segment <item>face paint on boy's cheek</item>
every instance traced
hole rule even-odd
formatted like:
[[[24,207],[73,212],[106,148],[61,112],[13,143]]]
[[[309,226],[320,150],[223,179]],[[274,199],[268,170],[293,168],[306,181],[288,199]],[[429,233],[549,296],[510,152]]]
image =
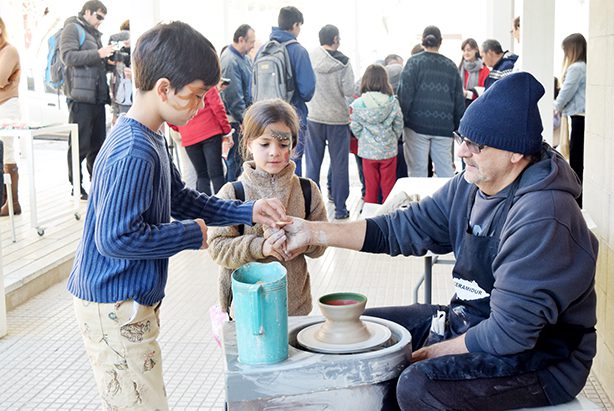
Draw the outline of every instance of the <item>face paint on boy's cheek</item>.
[[[187,86],[190,91],[189,95],[181,96],[174,94],[177,98],[186,103],[182,105],[175,103],[170,103],[173,108],[177,110],[184,110],[195,111],[199,108],[201,104],[204,106],[204,97],[200,98],[195,97],[199,94],[204,94],[211,88],[209,87],[204,89],[199,87]]]
[[[184,104],[180,104],[177,102],[171,102],[169,99],[169,104],[176,110],[182,111],[184,110],[193,111],[197,110],[203,100],[195,98],[192,94],[187,96],[175,96]]]

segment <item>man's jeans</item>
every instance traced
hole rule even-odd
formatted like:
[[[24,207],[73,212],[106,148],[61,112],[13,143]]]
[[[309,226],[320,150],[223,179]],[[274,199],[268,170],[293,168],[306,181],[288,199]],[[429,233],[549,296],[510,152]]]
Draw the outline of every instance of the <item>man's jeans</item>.
[[[296,148],[293,151],[292,159],[296,165],[295,174],[298,176],[302,176],[302,162],[304,151],[306,134],[307,132],[306,125],[301,119],[300,125],[298,139]]]
[[[405,135],[404,152],[408,167],[408,173],[409,177],[428,177],[428,161],[429,151],[435,168],[435,173],[437,177],[452,177],[454,174],[452,150],[453,141],[452,136],[435,136],[418,133],[409,128],[404,128]]]
[[[233,139],[234,145],[229,151],[227,157],[226,164],[227,168],[226,181],[229,182],[236,181],[240,175],[242,170],[242,166],[243,160],[240,153],[240,124],[235,122],[230,123],[231,127],[235,130],[233,134]]]
[[[521,356],[496,356],[485,353],[466,353],[468,354],[449,355],[413,363],[402,372],[397,382],[397,400],[401,410],[496,410],[543,406],[551,405],[545,394],[537,372],[523,369]],[[447,307],[424,304],[414,304],[409,306],[371,308],[365,311],[364,315],[387,319],[397,323],[408,329],[412,336],[412,348],[414,352],[424,346],[429,335],[433,315],[439,310],[446,310]]]

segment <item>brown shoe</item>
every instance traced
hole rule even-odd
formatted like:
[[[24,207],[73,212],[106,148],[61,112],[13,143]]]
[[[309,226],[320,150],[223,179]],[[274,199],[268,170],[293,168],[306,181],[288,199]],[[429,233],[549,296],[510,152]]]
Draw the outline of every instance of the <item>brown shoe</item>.
[[[17,164],[14,163],[4,164],[4,173],[9,173],[11,180],[11,190],[13,202],[13,209],[14,215],[18,215],[22,212],[18,197],[18,183],[19,177]],[[9,216],[8,201],[8,196],[6,196],[6,200],[0,209],[0,216]]]

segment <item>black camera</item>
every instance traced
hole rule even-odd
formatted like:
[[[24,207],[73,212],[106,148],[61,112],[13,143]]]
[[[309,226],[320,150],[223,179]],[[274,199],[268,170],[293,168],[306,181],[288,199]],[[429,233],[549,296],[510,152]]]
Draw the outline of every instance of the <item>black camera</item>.
[[[122,63],[127,66],[130,66],[130,54],[123,51],[115,51],[109,58],[109,60],[114,62],[117,63]]]

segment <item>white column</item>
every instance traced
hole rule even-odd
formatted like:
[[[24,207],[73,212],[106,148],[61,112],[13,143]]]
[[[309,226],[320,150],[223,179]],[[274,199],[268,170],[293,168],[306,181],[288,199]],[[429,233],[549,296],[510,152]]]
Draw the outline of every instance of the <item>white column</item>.
[[[518,0],[518,7],[520,18],[520,38],[522,54],[520,70],[529,72],[541,82],[545,89],[545,94],[539,102],[539,107],[544,130],[543,136],[546,141],[552,144],[552,124],[554,92],[553,88],[554,76],[553,70],[554,44],[555,0],[530,1]]]
[[[6,308],[4,279],[3,274],[2,252],[1,239],[0,242],[0,301],[0,339],[7,334],[7,317]]]
[[[134,47],[139,36],[161,21],[160,0],[141,0],[125,2],[128,10],[130,21],[131,41],[132,47]]]
[[[488,39],[495,39],[500,42],[503,50],[511,50],[513,39],[510,32],[512,25],[512,21],[514,17],[514,0],[487,0],[487,16],[486,14],[487,36]]]

